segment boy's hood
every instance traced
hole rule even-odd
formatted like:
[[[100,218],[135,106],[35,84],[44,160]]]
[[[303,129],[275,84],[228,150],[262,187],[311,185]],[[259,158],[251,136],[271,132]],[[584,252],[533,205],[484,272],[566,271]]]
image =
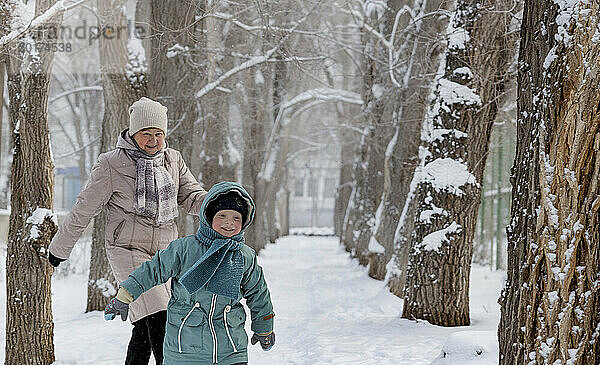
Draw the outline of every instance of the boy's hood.
[[[211,228],[212,224],[207,219],[205,213],[206,208],[209,203],[214,200],[220,195],[232,191],[236,191],[246,202],[248,206],[248,214],[246,220],[243,224],[240,234],[243,233],[253,220],[255,213],[255,206],[253,200],[243,186],[234,182],[219,182],[211,187],[204,199],[200,209],[199,217],[201,223]]]

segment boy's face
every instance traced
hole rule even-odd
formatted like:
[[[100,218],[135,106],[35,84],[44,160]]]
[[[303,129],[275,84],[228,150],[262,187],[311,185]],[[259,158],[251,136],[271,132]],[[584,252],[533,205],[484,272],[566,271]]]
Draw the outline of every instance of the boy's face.
[[[236,235],[241,232],[242,224],[242,215],[238,212],[234,210],[219,210],[215,215],[212,222],[212,228],[217,232],[222,235],[226,237],[231,237]]]

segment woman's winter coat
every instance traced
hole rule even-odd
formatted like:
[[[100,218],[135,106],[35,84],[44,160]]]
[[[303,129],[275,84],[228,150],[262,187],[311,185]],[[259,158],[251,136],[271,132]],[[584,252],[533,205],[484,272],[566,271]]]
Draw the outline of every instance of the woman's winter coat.
[[[205,287],[191,293],[181,284],[180,279],[209,249],[204,230],[209,226],[205,214],[205,206],[219,194],[235,188],[239,187],[249,204],[249,211],[253,211],[254,207],[248,193],[235,183],[219,183],[210,190],[202,206],[200,217],[201,227],[196,235],[188,236],[174,241],[165,249],[158,252],[152,260],[145,263],[120,285],[135,298],[155,285],[165,282],[171,277],[172,294],[167,311],[167,323],[164,344],[164,365],[179,364],[234,364],[247,361],[247,350],[248,338],[244,328],[246,313],[240,301],[244,297],[249,308],[252,322],[251,329],[257,333],[267,333],[273,330],[273,309],[262,269],[257,263],[256,255],[253,249],[243,244],[243,232],[251,221],[253,214],[249,214],[242,228],[242,232],[231,238],[241,243],[239,251],[243,258],[243,273],[238,295],[235,299],[209,292]],[[226,238],[215,232],[219,239]]]
[[[58,258],[68,258],[74,245],[93,218],[106,206],[107,216],[105,230],[105,244],[107,256],[117,282],[125,280],[127,276],[144,262],[150,260],[158,250],[166,248],[178,235],[174,219],[157,226],[154,219],[134,214],[134,203],[136,180],[136,163],[125,150],[138,150],[126,129],[120,134],[117,144],[117,149],[101,154],[93,168],[86,186],[80,193],[74,206],[61,225],[48,250]],[[171,176],[177,192],[177,203],[191,214],[197,214],[200,210],[201,205],[206,192],[198,183],[186,165],[180,153],[170,148],[164,148],[164,166]],[[134,322],[148,315],[166,309],[169,298],[169,289],[166,283],[147,292],[130,305],[130,320]]]

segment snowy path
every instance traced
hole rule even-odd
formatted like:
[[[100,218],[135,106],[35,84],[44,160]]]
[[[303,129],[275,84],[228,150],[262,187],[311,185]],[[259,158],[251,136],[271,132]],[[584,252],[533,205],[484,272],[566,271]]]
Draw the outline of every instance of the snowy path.
[[[400,319],[402,301],[388,292],[383,283],[369,278],[365,269],[349,258],[336,239],[331,237],[290,236],[282,238],[262,251],[259,258],[271,291],[276,313],[276,347],[265,353],[255,346],[249,348],[250,364],[271,364],[275,365],[296,364],[311,365],[324,364],[367,365],[428,364],[437,357],[444,343],[450,334],[463,331],[487,331],[485,335],[494,336],[500,311],[496,303],[503,273],[490,271],[485,268],[472,269],[471,310],[472,326],[468,328],[441,328],[422,322]],[[86,297],[86,275],[74,275],[53,281],[53,301],[55,324],[56,365],[87,364],[122,364],[130,334],[130,323],[117,321],[105,322],[100,312],[84,313]],[[0,363],[4,363],[4,315],[0,320]],[[2,277],[0,292],[0,312],[5,313],[5,281]],[[486,358],[494,361],[497,356],[497,349]],[[489,361],[476,364],[495,363]]]
[[[438,354],[441,344],[430,336],[427,330],[430,326],[424,323],[419,324],[398,319],[403,302],[389,293],[382,283],[369,278],[364,268],[360,267],[356,261],[352,261],[334,238],[297,237],[281,238],[277,245],[268,247],[261,260],[271,290],[276,311],[277,334],[280,340],[276,361],[270,362],[271,354],[251,354],[263,361],[274,364],[423,364],[434,358]]]

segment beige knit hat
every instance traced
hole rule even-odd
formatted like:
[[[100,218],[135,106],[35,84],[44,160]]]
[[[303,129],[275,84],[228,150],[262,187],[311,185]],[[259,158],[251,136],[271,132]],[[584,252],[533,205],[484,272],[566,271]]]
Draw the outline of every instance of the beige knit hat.
[[[150,128],[157,128],[162,130],[167,135],[167,108],[160,103],[145,97],[141,97],[138,101],[134,102],[129,108],[130,123],[129,128],[129,135],[132,136],[137,132],[143,129]]]

